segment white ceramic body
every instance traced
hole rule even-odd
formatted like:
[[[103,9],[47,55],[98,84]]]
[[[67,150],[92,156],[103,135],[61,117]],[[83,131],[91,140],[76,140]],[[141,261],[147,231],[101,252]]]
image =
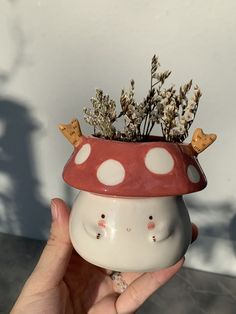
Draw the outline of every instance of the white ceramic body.
[[[74,203],[70,218],[70,236],[74,247],[79,254],[86,260],[91,263],[104,268],[112,270],[128,272],[144,272],[156,270],[167,267],[176,263],[185,253],[191,241],[192,231],[189,215],[183,200],[181,196],[167,197],[130,198],[112,197],[107,197],[87,192],[81,191]]]

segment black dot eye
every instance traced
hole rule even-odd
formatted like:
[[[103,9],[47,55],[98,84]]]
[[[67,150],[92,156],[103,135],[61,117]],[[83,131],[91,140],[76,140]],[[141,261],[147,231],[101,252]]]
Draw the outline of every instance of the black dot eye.
[[[101,217],[102,218],[104,219],[105,218],[105,214],[102,214]]]
[[[149,219],[152,220],[153,218],[153,216],[149,216]]]

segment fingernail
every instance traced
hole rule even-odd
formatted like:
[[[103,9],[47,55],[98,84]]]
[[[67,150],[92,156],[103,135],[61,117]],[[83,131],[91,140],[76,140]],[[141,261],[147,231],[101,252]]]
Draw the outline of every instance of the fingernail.
[[[57,220],[58,214],[57,206],[55,201],[53,198],[51,201],[51,208],[52,220]]]

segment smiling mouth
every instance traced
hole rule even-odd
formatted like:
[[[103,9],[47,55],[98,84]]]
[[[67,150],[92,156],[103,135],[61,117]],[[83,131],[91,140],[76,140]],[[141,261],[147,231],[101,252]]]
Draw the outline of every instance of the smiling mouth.
[[[131,231],[131,228],[126,228],[126,231],[129,232]]]

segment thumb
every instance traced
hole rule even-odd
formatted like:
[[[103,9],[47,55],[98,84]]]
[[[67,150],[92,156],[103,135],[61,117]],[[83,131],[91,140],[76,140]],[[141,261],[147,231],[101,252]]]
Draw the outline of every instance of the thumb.
[[[62,279],[64,275],[70,259],[72,251],[72,245],[69,236],[69,209],[65,203],[60,199],[56,198],[51,201],[52,223],[51,225],[50,236],[40,258],[38,263],[35,268],[33,272],[26,283],[24,290],[30,291],[30,294],[43,292],[44,291],[53,288],[59,284]]]

